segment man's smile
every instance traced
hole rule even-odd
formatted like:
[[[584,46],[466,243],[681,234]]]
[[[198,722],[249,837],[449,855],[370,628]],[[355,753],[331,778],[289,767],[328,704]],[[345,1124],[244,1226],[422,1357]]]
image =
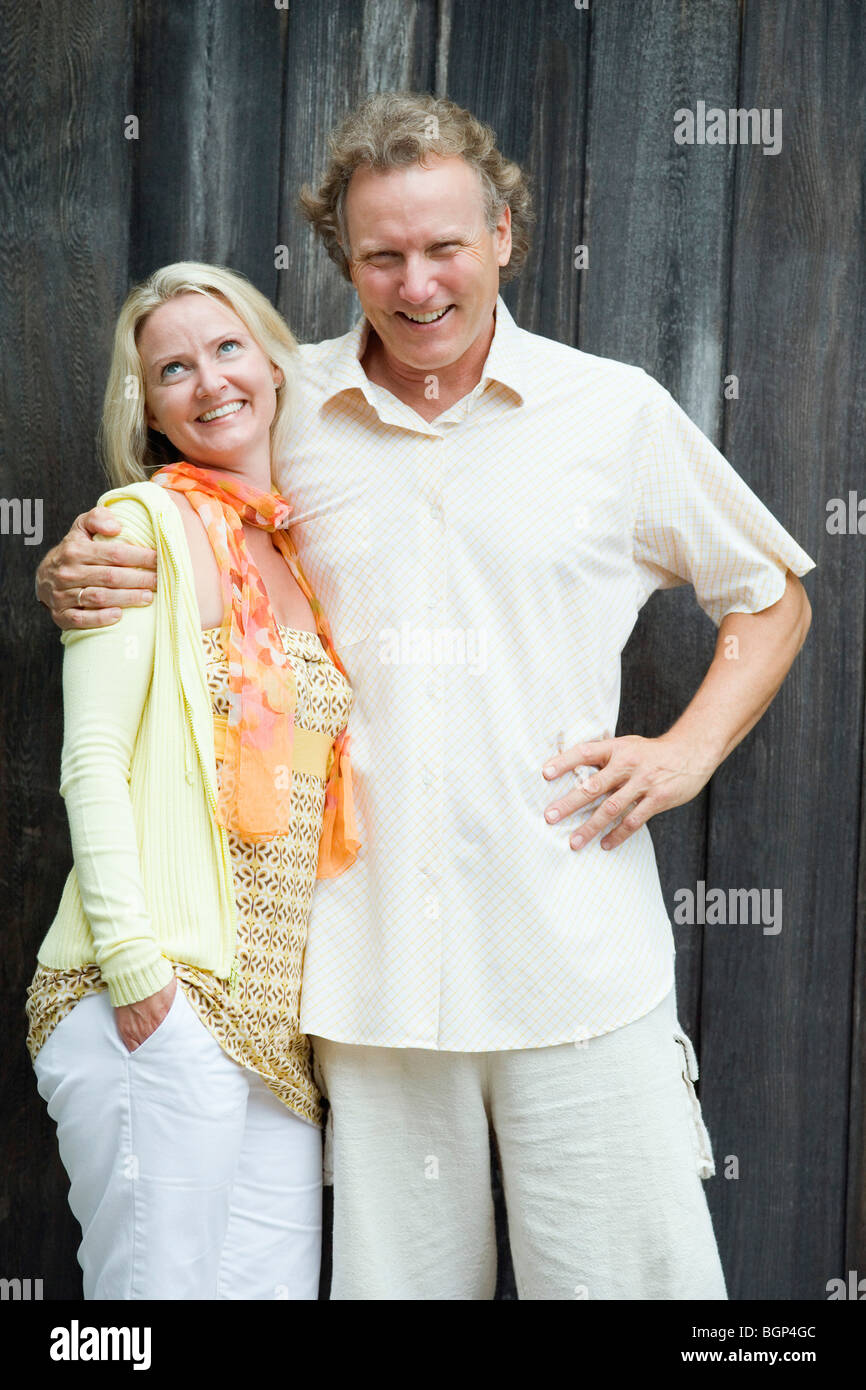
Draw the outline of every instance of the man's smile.
[[[398,310],[396,316],[406,321],[416,327],[441,323],[454,307],[453,303],[440,308],[425,312],[410,313],[406,311]]]

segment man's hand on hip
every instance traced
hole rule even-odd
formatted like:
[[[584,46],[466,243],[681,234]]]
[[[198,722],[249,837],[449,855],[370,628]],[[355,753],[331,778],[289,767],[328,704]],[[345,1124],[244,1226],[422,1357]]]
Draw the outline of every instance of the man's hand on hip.
[[[619,845],[656,814],[687,802],[694,798],[711,777],[717,765],[695,750],[687,741],[668,735],[656,738],[629,735],[579,744],[556,755],[544,766],[543,775],[551,781],[580,766],[589,765],[601,768],[545,808],[545,819],[552,824],[559,824],[563,818],[585,808],[602,796],[606,798],[588,819],[573,831],[569,842],[572,849],[578,849],[600,832],[612,831],[600,843],[605,850]],[[612,825],[621,816],[620,824],[611,831]]]
[[[714,657],[701,685],[680,718],[659,738],[646,738],[634,735],[588,741],[552,756],[542,771],[548,781],[584,765],[601,768],[546,808],[544,817],[553,825],[603,796],[607,799],[570,835],[571,848],[579,848],[600,831],[611,831],[600,843],[605,850],[618,846],[657,813],[689,802],[703,788],[720,764],[756,724],[775,697],[808,633],[812,610],[799,578],[786,570],[784,594],[773,604],[752,614],[733,610],[719,624]],[[620,824],[612,831],[612,823],[621,818]]]
[[[97,507],[77,518],[65,539],[45,556],[36,574],[36,597],[48,608],[55,623],[64,630],[94,628],[119,622],[122,607],[143,606],[151,602],[156,583],[156,551],[122,542],[99,539],[118,535],[120,524],[109,508]]]

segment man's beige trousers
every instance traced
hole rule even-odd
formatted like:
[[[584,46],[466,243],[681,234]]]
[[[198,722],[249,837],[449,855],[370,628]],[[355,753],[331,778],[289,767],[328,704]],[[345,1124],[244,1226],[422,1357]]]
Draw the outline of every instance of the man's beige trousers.
[[[350,1045],[314,1036],[317,1078],[332,1105],[326,1134],[326,1182],[332,1164],[334,1192],[333,1300],[492,1300],[496,1283],[496,1250],[491,1185],[489,1131],[497,1144],[507,1207],[510,1244],[519,1298],[533,1300],[724,1300],[728,1296],[701,1179],[714,1173],[712,1151],[693,1086],[698,1074],[694,1049],[677,1021],[674,991],[645,1017],[587,1043],[491,1053],[460,1053]]]

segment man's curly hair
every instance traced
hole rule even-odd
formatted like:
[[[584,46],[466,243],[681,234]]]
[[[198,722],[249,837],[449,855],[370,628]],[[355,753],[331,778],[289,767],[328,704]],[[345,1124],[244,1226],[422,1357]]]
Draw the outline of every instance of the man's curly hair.
[[[372,95],[347,115],[329,137],[330,161],[317,190],[305,184],[300,193],[301,208],[346,280],[351,279],[347,254],[349,247],[345,218],[345,196],[353,173],[361,167],[384,170],[424,161],[431,154],[447,157],[460,156],[477,171],[482,184],[487,228],[494,231],[504,205],[511,207],[512,252],[508,265],[500,268],[500,282],[504,284],[520,271],[528,254],[533,213],[526,179],[521,167],[498,152],[494,130],[451,101],[425,93],[385,92]]]

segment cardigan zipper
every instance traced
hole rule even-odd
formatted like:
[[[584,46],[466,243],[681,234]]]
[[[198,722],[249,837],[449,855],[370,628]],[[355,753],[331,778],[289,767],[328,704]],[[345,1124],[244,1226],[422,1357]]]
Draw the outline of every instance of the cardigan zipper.
[[[158,517],[158,524],[163,541],[172,561],[175,573],[175,583],[173,587],[173,636],[176,662],[185,709],[193,741],[202,771],[208,773],[196,732],[192,711],[181,673],[181,662],[179,646],[178,619],[178,584],[179,568],[176,556],[162,524],[162,518]],[[216,801],[214,791],[206,778],[206,784],[211,810],[215,809]]]
[[[178,577],[180,572],[176,556],[165,530],[161,516],[157,516],[157,524],[164,544],[174,566],[175,580],[172,599],[173,613],[173,638],[175,649],[175,657],[186,715],[201,770],[207,772],[206,766],[196,733],[194,719],[181,672],[178,625]],[[237,995],[239,984],[239,956],[234,953],[228,979],[229,995]],[[206,777],[206,788],[212,813],[216,810],[215,788],[212,788]],[[237,930],[235,922],[234,939],[237,943]]]

